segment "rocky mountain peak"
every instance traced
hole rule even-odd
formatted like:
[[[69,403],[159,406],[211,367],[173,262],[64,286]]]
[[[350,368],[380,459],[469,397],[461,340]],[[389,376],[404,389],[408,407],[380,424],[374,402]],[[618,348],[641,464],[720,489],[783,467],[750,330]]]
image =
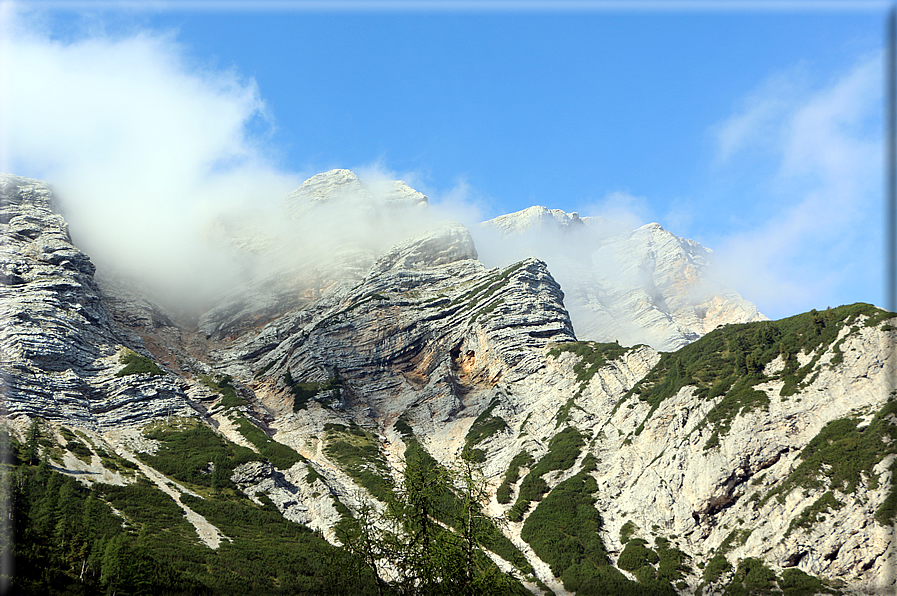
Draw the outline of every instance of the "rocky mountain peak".
[[[627,345],[647,344],[659,350],[673,350],[689,343],[721,324],[765,319],[755,306],[733,290],[713,279],[712,252],[694,241],[676,236],[655,222],[635,229],[600,217],[580,217],[576,214],[537,206],[484,222],[481,227],[486,242],[500,242],[506,260],[533,255],[545,260],[567,295],[565,303],[580,338],[604,342],[619,341]]]
[[[426,206],[429,202],[425,195],[411,188],[404,181],[363,181],[352,171],[345,169],[335,169],[311,177],[286,198],[287,209],[292,213],[294,218],[300,218],[309,212],[329,207],[340,209],[359,209],[370,210],[378,207],[395,210]]]
[[[499,231],[502,235],[521,234],[531,229],[576,229],[583,224],[578,213],[567,213],[559,209],[549,209],[543,206],[533,206],[521,211],[497,217],[484,223]]]
[[[378,275],[397,268],[408,269],[439,266],[465,259],[477,260],[477,253],[472,237],[466,227],[459,223],[449,222],[396,245],[378,259],[371,272],[372,275]]]

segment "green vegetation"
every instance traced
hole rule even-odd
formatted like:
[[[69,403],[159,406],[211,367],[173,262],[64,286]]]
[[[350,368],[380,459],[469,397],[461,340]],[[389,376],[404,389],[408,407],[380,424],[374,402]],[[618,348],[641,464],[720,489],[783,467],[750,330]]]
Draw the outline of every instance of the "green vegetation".
[[[659,564],[657,570],[657,578],[662,581],[671,582],[684,578],[685,574],[692,570],[687,561],[690,557],[685,553],[677,548],[673,547],[666,538],[658,536],[654,539],[659,559]]]
[[[682,579],[690,569],[687,563],[689,557],[679,549],[672,547],[667,539],[663,537],[656,537],[655,541],[656,551],[648,548],[646,540],[638,538],[628,540],[618,559],[617,566],[622,569],[632,572],[636,575],[640,584],[659,593],[675,594],[671,583]]]
[[[155,454],[137,453],[141,460],[167,475],[183,482],[219,491],[236,488],[230,480],[234,468],[249,461],[261,461],[261,457],[249,449],[232,443],[203,424],[191,421],[185,429],[161,425],[144,431],[144,435],[161,443]]]
[[[727,432],[733,419],[740,414],[768,406],[769,400],[767,394],[752,388],[761,382],[778,379],[785,382],[779,394],[790,396],[810,383],[806,379],[814,371],[823,352],[834,343],[841,329],[856,322],[860,316],[867,316],[864,325],[873,326],[894,315],[868,304],[859,303],[819,312],[815,310],[786,319],[723,326],[675,352],[663,354],[655,367],[624,396],[620,403],[634,395],[651,406],[646,419],[651,417],[662,401],[673,396],[684,386],[696,386],[696,395],[705,399],[722,398],[708,414],[703,424],[711,424],[715,430],[710,446],[718,442],[718,434]],[[781,371],[771,376],[764,375],[765,366],[780,356],[785,364]],[[807,364],[800,366],[797,355],[802,352],[815,354]],[[854,325],[848,333],[855,333],[860,329]],[[635,432],[641,433],[642,425]]]
[[[723,554],[716,554],[711,559],[704,569],[703,578],[704,583],[709,584],[718,581],[722,576],[724,574],[732,570],[732,566],[731,565]]]
[[[402,413],[394,424],[394,428],[405,438],[410,438],[414,436],[413,430],[408,422],[408,418],[406,413]]]
[[[473,314],[469,320],[469,324],[473,324],[482,314],[484,321],[488,319],[488,315],[490,315],[496,308],[504,303],[504,298],[500,298],[488,306]]]
[[[375,300],[380,301],[385,301],[389,299],[382,295],[375,293],[371,293],[364,296],[347,307],[339,311],[328,316],[317,323],[314,329],[316,330],[327,327],[339,321],[342,316],[363,305],[370,303]]]
[[[631,350],[640,346],[628,347],[623,347],[616,343],[603,343],[588,341],[577,341],[552,345],[548,352],[548,356],[558,358],[562,352],[571,352],[580,357],[580,361],[573,367],[580,385],[577,396],[582,392],[596,372],[608,363],[617,359]]]
[[[100,458],[103,466],[110,470],[117,472],[124,476],[131,477],[135,476],[136,471],[139,467],[134,463],[120,456],[114,452],[108,452],[101,447],[97,447],[93,450]]]
[[[548,352],[548,356],[558,358],[562,353],[567,352],[573,353],[580,357],[579,362],[573,366],[577,380],[580,384],[576,394],[569,399],[559,410],[555,416],[555,429],[569,421],[572,408],[580,408],[574,401],[580,396],[596,373],[609,362],[616,360],[639,345],[629,348],[620,346],[618,342],[610,343],[603,343],[588,341],[577,341],[552,345]]]
[[[620,540],[622,544],[626,544],[638,528],[632,521],[628,521],[620,528]]]
[[[721,544],[718,550],[719,554],[726,554],[733,548],[744,545],[752,532],[752,530],[746,529],[733,529],[726,537]]]
[[[483,541],[484,546],[515,566],[519,570],[525,573],[533,573],[531,566],[527,563],[525,557],[499,529],[492,524],[490,529],[484,530],[485,534]],[[412,438],[406,440],[406,449],[405,454],[406,466],[423,469],[425,474],[433,477],[436,482],[443,476],[449,478],[459,476],[458,470],[446,470],[423,448],[417,440]],[[454,528],[452,520],[459,515],[458,511],[464,507],[454,490],[441,490],[439,504],[433,511],[434,518]],[[475,470],[476,463],[469,458],[462,458],[462,466]],[[473,471],[465,471],[469,475]],[[482,475],[477,470],[476,475]]]
[[[70,452],[86,464],[91,464],[93,453],[90,448],[83,443],[77,440],[77,436],[70,430],[64,427],[59,427],[60,434],[66,442],[65,449]]]
[[[777,578],[774,572],[759,559],[747,558],[740,561],[728,584],[724,586],[717,586],[727,596],[746,596],[774,594],[782,594],[786,596],[815,596],[819,594],[840,594],[840,591],[830,588],[822,581],[796,568],[785,569],[782,573],[781,578]],[[700,596],[707,585],[716,583],[727,573],[733,570],[732,566],[722,554],[716,554],[704,570],[703,581],[695,592]]]
[[[657,564],[660,558],[655,551],[651,550],[646,547],[647,541],[643,539],[638,538],[629,540],[620,555],[617,562],[617,567],[624,570],[634,572],[644,566]]]
[[[246,400],[239,396],[231,383],[233,379],[231,375],[225,375],[216,380],[207,375],[202,375],[200,379],[202,383],[214,391],[218,392],[222,397],[220,405],[227,409],[239,407],[247,404]]]
[[[492,411],[501,403],[497,396],[492,401],[488,407],[477,418],[471,426],[465,438],[465,446],[463,450],[463,455],[471,457],[476,463],[482,463],[486,461],[485,451],[473,447],[493,435],[504,431],[510,428],[502,417],[492,415]]]
[[[305,461],[303,457],[293,449],[268,437],[262,430],[253,424],[241,414],[237,413],[231,417],[241,435],[256,447],[261,455],[268,460],[278,469],[288,469],[298,462]]]
[[[527,451],[522,451],[516,455],[512,459],[501,483],[497,490],[496,495],[497,501],[502,504],[510,503],[510,495],[511,485],[516,484],[519,479],[520,467],[530,467],[534,462],[533,458]]]
[[[506,268],[500,272],[492,275],[484,282],[480,284],[471,290],[451,301],[450,306],[466,303],[467,307],[473,309],[480,302],[484,302],[490,298],[497,290],[501,288],[511,275],[522,267],[525,262],[521,261]],[[476,296],[486,290],[482,295]]]
[[[565,589],[582,596],[613,594],[618,595],[671,595],[676,593],[667,589],[655,580],[643,585],[630,580],[611,565],[599,533],[602,523],[600,515],[594,505],[595,499],[592,495],[597,489],[597,482],[588,472],[594,465],[594,460],[587,456],[583,471],[556,486],[535,509],[526,520],[521,531],[521,537],[531,545],[535,553],[550,566],[553,574],[561,579]]]
[[[222,541],[218,550],[220,558],[241,563],[230,568],[219,566],[219,572],[224,576],[218,581],[228,586],[229,593],[251,594],[264,585],[259,578],[271,578],[279,594],[309,594],[326,593],[353,594],[356,590],[362,594],[376,594],[373,575],[365,569],[358,559],[327,544],[319,534],[306,527],[287,520],[270,504],[260,508],[246,499],[209,501],[186,495],[181,500],[203,516],[232,541]]]
[[[851,495],[865,476],[871,488],[878,487],[879,480],[872,470],[886,455],[897,453],[897,426],[888,419],[897,414],[897,400],[891,398],[874,416],[871,422],[863,428],[859,428],[859,418],[844,418],[829,422],[808,444],[800,454],[801,462],[785,480],[761,499],[760,506],[774,496],[781,500],[794,488],[815,489],[826,487]],[[822,511],[830,508],[836,509],[840,506],[832,495],[828,497],[824,496],[797,520],[794,527],[808,527]],[[894,522],[894,503],[897,498],[897,483],[892,482],[891,489],[886,501],[876,512],[876,519],[885,526]]]
[[[778,581],[779,588],[783,590],[784,596],[815,596],[819,594],[839,594],[839,591],[830,589],[819,579],[809,575],[797,568],[791,568],[783,570],[781,577]]]
[[[218,495],[205,500],[183,495],[184,502],[205,516],[228,537],[216,551],[199,542],[196,532],[174,500],[143,479],[126,486],[95,485],[90,490],[71,478],[52,471],[44,461],[36,466],[27,464],[27,446],[12,441],[16,461],[14,465],[3,464],[0,468],[16,511],[12,541],[0,541],[0,552],[12,555],[16,574],[12,579],[11,594],[126,594],[215,595],[219,594],[376,595],[375,580],[358,559],[342,549],[331,546],[321,536],[241,497]]]
[[[293,410],[298,411],[307,408],[309,401],[323,391],[332,391],[332,397],[331,399],[338,402],[341,398],[341,392],[342,382],[338,375],[336,374],[325,382],[298,382],[293,379],[291,374],[288,370],[283,376],[283,380],[294,396]]]
[[[324,452],[339,465],[341,469],[354,479],[375,497],[384,502],[388,502],[392,496],[393,484],[387,463],[380,452],[379,446],[373,434],[352,423],[349,427],[333,423],[325,425],[326,437],[326,445]]]
[[[559,428],[561,425],[570,421],[570,412],[574,407],[580,410],[585,411],[581,407],[575,404],[575,397],[571,397],[558,411],[555,415],[555,428]]]
[[[818,521],[825,518],[822,517],[826,511],[837,510],[844,505],[836,499],[832,491],[829,491],[825,493],[811,505],[804,509],[798,517],[791,520],[788,529],[785,534],[786,538],[796,527],[805,528],[809,528]]]
[[[727,596],[747,596],[753,594],[767,594],[778,593],[775,589],[777,581],[774,572],[759,559],[753,558],[747,558],[739,562],[732,581],[723,593]]]
[[[277,362],[273,360],[270,362],[261,369],[254,374],[254,378],[259,378],[269,371]]]
[[[118,361],[126,366],[116,374],[116,377],[120,377],[137,374],[164,375],[164,373],[153,360],[124,347]]]
[[[528,594],[513,577],[501,572],[481,550],[485,547],[497,552],[495,538],[501,535],[483,509],[487,499],[485,479],[470,459],[463,460],[457,470],[451,471],[439,466],[420,446],[415,439],[411,439],[406,450],[406,463],[401,483],[387,503],[386,512],[379,514],[368,507],[359,508],[354,517],[344,519],[337,528],[339,539],[375,574],[379,592],[386,593],[391,587],[401,594],[457,594],[461,595]],[[383,561],[388,561],[395,573],[391,579],[381,576]]]
[[[552,470],[566,470],[572,467],[578,457],[585,442],[582,436],[576,428],[571,426],[559,432],[550,440],[548,451],[544,457],[533,467],[521,483],[517,500],[507,515],[511,521],[521,521],[532,501],[540,501],[549,488],[547,484],[541,477]]]

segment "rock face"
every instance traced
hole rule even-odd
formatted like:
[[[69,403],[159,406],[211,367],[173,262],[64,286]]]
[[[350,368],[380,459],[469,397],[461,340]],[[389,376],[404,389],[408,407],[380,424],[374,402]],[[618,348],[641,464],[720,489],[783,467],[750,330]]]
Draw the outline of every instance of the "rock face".
[[[94,266],[86,255],[72,245],[65,221],[55,210],[50,189],[39,181],[4,175],[0,179],[0,260],[3,273],[0,288],[0,352],[2,356],[2,393],[5,409],[9,416],[27,415],[67,421],[89,428],[142,423],[171,412],[192,411],[183,389],[185,383],[173,374],[115,377],[123,367],[118,358],[126,348],[150,357],[140,336],[116,324],[94,279]]]
[[[441,464],[452,465],[463,451],[479,453],[490,486],[489,512],[514,518],[504,530],[544,584],[563,594],[563,583],[544,547],[524,540],[526,524],[562,483],[586,475],[595,481],[594,506],[603,521],[599,536],[613,566],[633,538],[673,545],[691,561],[675,583],[679,593],[723,593],[735,570],[707,578],[701,566],[721,553],[733,567],[753,557],[777,573],[794,567],[854,593],[877,594],[894,587],[895,545],[886,505],[892,499],[897,437],[889,380],[895,361],[895,319],[865,304],[768,323],[740,295],[705,284],[710,252],[653,224],[633,231],[602,220],[537,207],[486,223],[510,244],[543,227],[570,246],[547,263],[530,255],[491,269],[478,260],[484,251],[465,227],[452,223],[409,224],[395,241],[372,243],[357,235],[339,246],[338,257],[312,264],[283,261],[227,296],[188,329],[133,288],[95,274],[89,258],[72,245],[46,184],[6,175],[0,179],[2,392],[6,415],[20,432],[32,416],[90,430],[91,438],[123,453],[152,448],[140,427],[175,415],[200,417],[232,441],[261,453],[270,438],[300,453],[280,470],[269,462],[252,461],[236,468],[231,479],[250,498],[337,541],[333,529],[342,514],[366,501],[382,509],[375,477],[387,483],[399,473],[405,448],[416,442]],[[322,212],[359,201],[378,215],[385,203],[394,215],[423,209],[427,199],[402,183],[364,184],[348,170],[315,176],[289,197],[286,208],[306,227]],[[546,495],[518,503],[527,475],[541,469],[562,433],[581,439],[565,463],[541,471]],[[810,456],[843,439],[859,454],[850,470]],[[160,373],[117,377],[126,348],[157,364]],[[607,344],[576,341],[577,320]],[[572,275],[581,263],[580,275],[558,285],[553,264]],[[350,443],[367,458],[358,463],[339,450]],[[509,466],[523,454],[530,457],[513,476]],[[635,343],[682,347],[673,354]],[[258,431],[250,441],[245,424]]]
[[[558,210],[537,206],[484,222],[479,233],[488,236],[485,240],[500,246],[500,254],[536,256],[545,260],[565,291],[567,307],[580,338],[598,341],[619,341],[625,345],[647,344],[659,350],[670,351],[680,348],[722,324],[766,320],[756,307],[736,292],[713,281],[711,275],[712,251],[691,240],[679,238],[655,223],[631,230],[628,226],[598,217],[581,217]]]
[[[266,367],[265,377],[273,379],[273,391],[283,386],[279,381],[287,372],[296,382],[324,382],[338,376],[343,384],[341,407],[362,403],[368,420],[391,420],[410,407],[423,403],[437,421],[445,420],[464,407],[463,398],[467,387],[484,382],[494,384],[504,377],[521,378],[541,365],[540,351],[548,342],[575,340],[563,302],[562,292],[541,261],[530,259],[501,270],[488,270],[474,258],[476,253],[468,231],[458,224],[450,224],[396,246],[373,265],[369,275],[355,286],[338,285],[310,308],[285,316],[212,355],[229,374],[242,375]]]

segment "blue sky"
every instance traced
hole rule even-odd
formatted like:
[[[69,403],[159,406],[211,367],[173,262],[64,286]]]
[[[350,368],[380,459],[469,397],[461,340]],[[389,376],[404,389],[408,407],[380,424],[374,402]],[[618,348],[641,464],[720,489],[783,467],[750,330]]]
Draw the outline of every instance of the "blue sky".
[[[139,204],[190,211],[190,217],[239,201],[274,201],[311,174],[337,167],[401,178],[472,222],[535,205],[625,218],[636,224],[657,221],[675,234],[696,239],[717,252],[720,273],[771,318],[858,301],[883,303],[882,44],[887,3],[766,3],[762,10],[729,3],[573,4],[574,9],[556,10],[547,4],[493,3],[488,11],[457,4],[436,10],[424,3],[324,10],[307,3],[266,4],[264,10],[226,3],[163,3],[148,11],[126,3],[1,3],[3,79],[2,170],[55,182],[90,208],[71,208],[73,222],[99,219],[94,209],[145,228],[127,231],[129,240],[158,229]]]

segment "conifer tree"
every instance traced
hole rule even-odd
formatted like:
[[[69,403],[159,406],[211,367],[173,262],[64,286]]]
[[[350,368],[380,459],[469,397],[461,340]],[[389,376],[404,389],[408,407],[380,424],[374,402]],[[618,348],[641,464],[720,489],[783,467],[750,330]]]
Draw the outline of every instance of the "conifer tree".
[[[348,550],[361,557],[377,577],[378,593],[383,594],[388,585],[398,594],[469,596],[505,593],[513,584],[513,579],[501,572],[482,552],[495,530],[494,521],[484,512],[487,497],[485,480],[477,464],[470,458],[464,458],[452,471],[442,467],[415,445],[407,450],[402,481],[381,515],[371,507],[363,504],[356,510],[354,518],[344,520],[338,528],[338,536]]]

